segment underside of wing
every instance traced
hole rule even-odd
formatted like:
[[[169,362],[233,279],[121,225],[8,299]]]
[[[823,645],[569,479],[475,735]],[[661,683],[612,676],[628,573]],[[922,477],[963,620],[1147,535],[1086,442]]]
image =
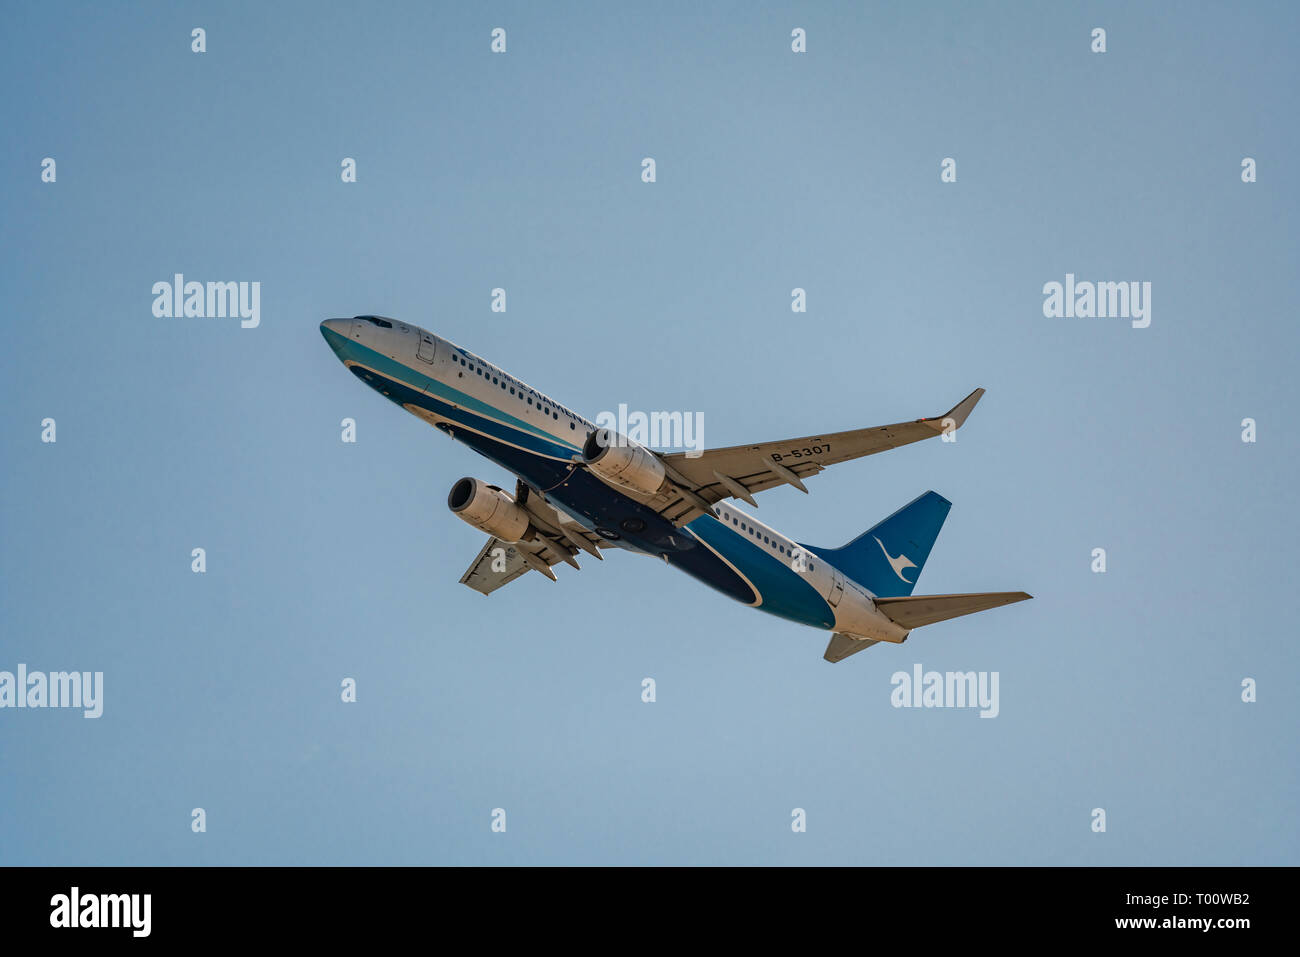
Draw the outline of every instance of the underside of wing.
[[[490,538],[459,581],[485,596],[526,573],[530,568],[514,544],[506,543],[496,538]]]
[[[545,501],[544,497],[521,482],[517,486],[515,502],[529,514],[531,524],[529,536],[524,542],[508,543],[494,537],[489,540],[459,581],[485,596],[534,569],[554,581],[556,577],[551,567],[562,562],[580,568],[575,558],[580,551],[602,560],[601,547],[615,547],[616,543],[607,542],[571,520]]]
[[[787,483],[807,492],[802,481],[831,465],[873,454],[941,435],[959,428],[984,393],[984,389],[977,389],[946,413],[939,416],[895,424],[786,440],[708,450],[691,457],[693,453],[674,453],[661,456],[670,478],[708,505],[732,496],[757,506],[752,495],[775,486]],[[676,504],[686,516],[693,508],[695,515],[702,514],[699,503],[683,495]]]

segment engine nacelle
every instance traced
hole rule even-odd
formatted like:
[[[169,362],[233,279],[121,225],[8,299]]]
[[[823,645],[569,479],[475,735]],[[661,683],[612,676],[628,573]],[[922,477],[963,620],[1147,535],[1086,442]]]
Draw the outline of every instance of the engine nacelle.
[[[665,483],[666,475],[663,465],[652,452],[609,429],[596,429],[589,434],[583,446],[583,458],[586,465],[599,477],[614,484],[649,494],[657,493]]]
[[[500,488],[488,485],[476,478],[466,476],[454,484],[448,496],[448,506],[453,513],[472,526],[505,542],[516,543],[532,536],[533,530],[528,513],[516,503],[514,499]]]

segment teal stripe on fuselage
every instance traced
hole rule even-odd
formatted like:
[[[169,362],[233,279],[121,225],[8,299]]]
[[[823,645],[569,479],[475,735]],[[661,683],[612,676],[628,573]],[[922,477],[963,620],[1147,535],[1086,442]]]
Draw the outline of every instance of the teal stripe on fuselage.
[[[756,545],[748,538],[712,516],[702,516],[684,527],[727,560],[757,588],[763,599],[759,609],[793,621],[822,628],[831,628],[834,624],[834,612],[813,585],[767,549]]]
[[[567,461],[579,450],[579,446],[565,441],[489,403],[463,392],[331,330],[322,330],[334,351],[342,360],[358,363],[412,388],[492,419],[513,429],[544,440],[546,447],[539,448],[536,442],[525,443],[525,447],[533,451]],[[506,433],[494,436],[508,442],[511,437]]]

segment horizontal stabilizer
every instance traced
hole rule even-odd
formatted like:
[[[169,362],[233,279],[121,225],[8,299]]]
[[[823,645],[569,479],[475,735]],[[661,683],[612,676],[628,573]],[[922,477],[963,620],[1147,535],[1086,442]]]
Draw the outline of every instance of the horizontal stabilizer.
[[[869,639],[859,639],[837,633],[832,636],[824,654],[824,659],[833,663],[838,662],[859,651],[881,642]]]
[[[905,628],[915,628],[1032,598],[1025,592],[981,593],[877,598],[875,602],[878,609],[896,623]]]

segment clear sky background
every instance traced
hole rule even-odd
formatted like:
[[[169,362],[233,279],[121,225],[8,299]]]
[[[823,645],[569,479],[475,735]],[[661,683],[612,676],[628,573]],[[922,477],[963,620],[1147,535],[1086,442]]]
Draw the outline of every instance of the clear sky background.
[[[0,864],[1298,864],[1296,508],[1297,10],[1295,4],[593,4],[10,4],[0,36],[0,210],[7,372],[0,380],[0,669],[104,671],[105,713],[0,710]],[[941,413],[978,385],[989,391],[953,445],[933,441],[835,467],[808,485],[765,492],[757,516],[801,541],[836,547],[928,488],[955,503],[916,592],[1025,589],[1035,600],[928,628],[832,666],[821,659],[828,635],[748,610],[654,560],[615,552],[550,582],[533,573],[486,599],[457,582],[485,539],[446,511],[446,490],[464,474],[508,485],[510,476],[363,387],[341,367],[316,330],[322,318],[372,312],[402,318],[451,338],[589,417],[618,406],[700,412],[713,447],[881,424]],[[262,323],[153,317],[151,286],[179,272],[191,279],[261,281]],[[1001,714],[893,708],[890,675],[923,668],[1000,672]],[[1044,318],[1042,286],[1065,277],[1152,282],[1152,322]],[[506,55],[488,51],[495,26],[509,31]],[[42,418],[57,419],[57,444],[40,443]],[[792,288],[807,289],[808,313],[791,314]],[[191,573],[191,548],[207,549],[207,574]],[[1095,26],[1108,30],[1108,53],[1089,52]],[[191,28],[207,29],[207,53],[190,52]],[[358,183],[340,182],[342,158],[357,159]],[[940,183],[942,158],[957,159],[958,182]],[[356,445],[339,441],[344,416],[358,421]],[[792,28],[807,29],[807,54],[790,52]],[[1242,418],[1258,420],[1258,443],[1241,442]],[[1092,548],[1108,550],[1107,573],[1090,571]],[[658,182],[640,182],[644,156],[657,159]],[[1258,160],[1258,183],[1240,181],[1245,156]],[[356,678],[358,702],[339,701],[343,678]],[[45,156],[57,159],[57,183],[39,181]],[[1258,703],[1240,701],[1245,677],[1258,680]],[[488,308],[496,286],[508,290],[506,314]],[[658,702],[641,702],[642,678],[657,680]],[[791,809],[806,809],[807,833],[791,832]],[[507,809],[507,833],[489,830],[495,807]],[[207,833],[191,833],[194,807],[206,809]]]

